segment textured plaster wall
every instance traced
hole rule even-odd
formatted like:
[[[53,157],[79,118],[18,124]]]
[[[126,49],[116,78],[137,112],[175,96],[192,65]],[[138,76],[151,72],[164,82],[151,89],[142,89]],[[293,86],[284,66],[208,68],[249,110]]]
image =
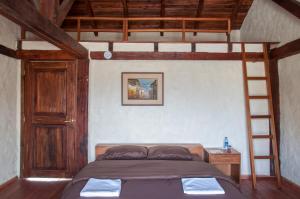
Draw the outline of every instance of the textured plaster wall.
[[[0,72],[1,76],[0,81],[0,144],[1,148],[0,153],[0,184],[19,174],[19,152],[20,146],[19,142],[20,120],[20,63],[18,60],[4,56],[5,55],[0,55]],[[0,44],[7,46],[7,47],[15,49],[16,47],[16,40],[19,30],[18,26],[17,26],[5,18],[0,15]]]
[[[279,61],[280,100],[281,118],[281,148],[280,152],[282,175],[292,181],[300,185],[300,176],[299,172],[300,164],[300,144],[300,133],[299,129],[300,111],[299,103],[300,93],[299,88],[300,82],[299,78],[300,74],[300,57],[298,54],[297,56],[289,57]],[[280,45],[284,45],[286,43],[300,38],[300,20],[270,0],[255,0],[245,20],[241,30],[241,38],[245,41],[277,41],[281,42]]]
[[[282,175],[300,185],[300,175],[299,171],[300,165],[300,155],[299,157],[300,149],[300,122],[299,124],[300,116],[300,88],[299,90],[300,80],[299,78],[300,74],[300,55],[296,55],[279,61],[280,87],[280,95],[281,117],[281,163]]]
[[[270,0],[254,0],[254,1],[242,26],[241,31],[241,41],[272,41],[281,42],[280,46],[281,45],[294,40],[298,39],[300,36],[300,20],[295,16],[291,14],[287,11],[272,1]]]

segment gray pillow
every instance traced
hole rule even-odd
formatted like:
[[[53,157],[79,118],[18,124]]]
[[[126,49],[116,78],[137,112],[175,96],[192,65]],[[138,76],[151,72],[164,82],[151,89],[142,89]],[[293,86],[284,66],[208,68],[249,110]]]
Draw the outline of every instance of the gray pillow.
[[[193,157],[189,150],[187,148],[179,146],[155,146],[148,149],[148,159],[153,160],[193,160]]]
[[[120,145],[122,146],[118,146],[110,148],[105,152],[102,158],[102,159],[107,160],[136,160],[145,159],[147,158],[148,150],[147,148],[142,146],[128,145]]]

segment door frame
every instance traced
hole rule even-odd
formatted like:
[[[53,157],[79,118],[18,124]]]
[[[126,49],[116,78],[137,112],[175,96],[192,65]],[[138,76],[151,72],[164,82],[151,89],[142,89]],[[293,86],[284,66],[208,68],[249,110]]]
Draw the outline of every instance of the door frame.
[[[38,52],[32,55],[33,58],[25,59],[21,60],[21,118],[20,141],[20,177],[23,178],[25,172],[25,161],[27,161],[24,157],[28,150],[25,146],[25,127],[26,123],[25,118],[25,77],[26,75],[25,70],[25,66],[28,62],[32,62],[36,61],[39,62],[43,61],[48,62],[60,62],[64,61],[69,62],[74,62],[76,68],[77,74],[77,89],[76,87],[77,95],[77,116],[76,120],[77,124],[77,131],[75,141],[75,153],[76,163],[73,175],[74,175],[82,168],[87,164],[88,154],[88,100],[89,64],[89,59],[74,59],[67,57],[61,57],[58,53],[57,56],[52,56],[50,59],[45,57],[39,57]],[[50,49],[49,51],[44,51],[51,53]]]

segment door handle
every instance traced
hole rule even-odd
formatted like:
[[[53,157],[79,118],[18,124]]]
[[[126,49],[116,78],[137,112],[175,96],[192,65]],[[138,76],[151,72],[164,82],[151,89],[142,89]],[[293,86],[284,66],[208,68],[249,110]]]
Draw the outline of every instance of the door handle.
[[[70,120],[65,120],[64,123],[73,123],[77,121],[73,119],[72,119]]]

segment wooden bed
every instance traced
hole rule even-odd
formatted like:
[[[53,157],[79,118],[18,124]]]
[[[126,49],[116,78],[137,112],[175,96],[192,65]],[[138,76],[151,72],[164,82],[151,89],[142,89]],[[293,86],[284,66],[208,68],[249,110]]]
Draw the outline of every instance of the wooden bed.
[[[115,146],[126,145],[132,145],[143,146],[147,147],[168,145],[169,146],[181,146],[186,148],[193,154],[198,154],[203,161],[204,155],[204,150],[202,145],[200,144],[165,144],[167,143],[159,144],[134,144],[128,143],[130,144],[97,144],[95,148],[95,157],[96,157],[105,153],[107,149],[108,149]]]
[[[242,199],[244,198],[237,186],[229,177],[224,176],[221,172],[211,165],[203,161],[203,146],[200,144],[129,144],[98,144],[95,148],[96,157],[104,154],[111,147],[123,145],[135,145],[148,147],[168,145],[185,147],[193,154],[199,155],[194,159],[189,161],[182,159],[131,159],[127,160],[112,159],[112,160],[100,158],[90,163],[78,173],[65,189],[62,199],[81,199],[80,194],[81,191],[89,179],[93,178],[100,179],[122,179],[122,190],[118,199],[138,199],[142,198],[147,199],[164,199],[168,198],[177,199],[188,199],[192,198],[197,199]],[[225,194],[219,195],[197,195],[193,196],[184,194],[181,179],[184,178],[191,178],[193,177],[197,178],[206,177],[214,177],[224,189]]]

